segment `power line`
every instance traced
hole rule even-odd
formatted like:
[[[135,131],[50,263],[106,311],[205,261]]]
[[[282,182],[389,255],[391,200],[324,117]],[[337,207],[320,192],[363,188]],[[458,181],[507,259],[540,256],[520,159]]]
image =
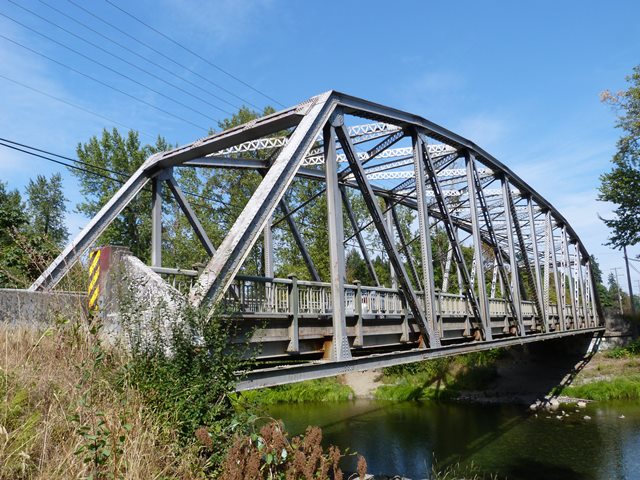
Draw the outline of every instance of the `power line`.
[[[134,128],[115,120],[81,106],[58,97],[14,79],[1,74],[0,77],[8,81],[47,97],[67,105],[85,112],[121,126],[130,130],[135,130]],[[155,136],[147,132],[141,131],[139,132],[151,138],[155,138]]]
[[[140,40],[129,33],[104,19],[72,0],[66,0],[70,3],[81,10],[124,35],[154,52],[178,66],[186,70],[219,89],[255,108],[260,109],[260,107],[239,96],[220,85],[214,82],[185,65],[173,59],[149,44]]]
[[[163,32],[146,23],[140,19],[109,0],[104,0],[109,4],[120,11],[173,43],[201,60],[205,62],[226,75],[268,99],[283,107],[286,106],[265,93],[251,85],[200,55],[167,35]]]
[[[147,89],[156,94],[206,118],[215,122],[219,122],[219,119],[211,117],[205,113],[167,95],[153,88],[148,85],[137,80],[97,60],[74,49],[63,43],[58,41],[39,31],[24,24],[1,12],[0,11],[0,16],[4,17],[30,31],[70,51],[83,58],[100,66],[105,69],[130,81],[142,87]]]
[[[76,38],[111,56],[124,63],[125,63],[150,76],[210,106],[230,115],[234,114],[221,107],[206,100],[175,84],[168,81],[162,77],[155,74],[126,59],[75,33],[23,6],[18,4],[12,0],[7,0],[11,3],[42,20]],[[24,27],[34,31],[30,28],[23,25]],[[218,120],[207,116],[213,120]],[[196,112],[205,115],[198,111]],[[35,32],[41,35],[39,32]]]
[[[196,88],[202,92],[234,108],[239,109],[238,106],[215,94],[188,79],[177,74],[171,70],[145,56],[140,54],[134,50],[112,38],[95,29],[83,22],[57,8],[54,6],[48,4],[42,0],[37,0],[42,4],[83,27],[110,42],[152,65]]]
[[[124,91],[117,88],[94,77],[46,55],[22,44],[0,33],[0,37],[18,46],[39,56],[70,70],[95,82],[124,95],[134,100],[144,104],[165,114],[189,124],[197,128],[208,132],[209,130],[193,122],[178,115],[172,113]]]
[[[64,166],[68,168],[80,171],[84,173],[106,179],[121,185],[126,182],[88,169],[90,168],[103,171],[129,179],[130,175],[102,167],[96,166],[83,161],[27,145],[4,138],[0,138],[0,145],[5,147]],[[214,202],[229,207],[234,207],[234,205],[219,198],[213,198],[185,190],[183,193],[192,197]],[[51,158],[44,155],[50,155],[72,162],[74,163],[70,163]],[[198,203],[193,204],[205,208],[210,208],[209,206]],[[228,214],[222,211],[222,214],[230,218]],[[80,167],[74,164],[82,165],[88,168]]]

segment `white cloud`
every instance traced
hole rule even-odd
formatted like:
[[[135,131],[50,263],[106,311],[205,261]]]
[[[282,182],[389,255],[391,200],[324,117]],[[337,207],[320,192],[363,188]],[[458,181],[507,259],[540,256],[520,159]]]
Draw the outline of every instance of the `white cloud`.
[[[206,36],[207,42],[220,44],[245,37],[255,31],[264,15],[264,11],[272,6],[272,0],[218,0],[214,2],[203,2],[196,0],[164,0],[165,5],[173,12],[169,16],[174,27],[177,22],[182,30],[189,31],[191,35]]]

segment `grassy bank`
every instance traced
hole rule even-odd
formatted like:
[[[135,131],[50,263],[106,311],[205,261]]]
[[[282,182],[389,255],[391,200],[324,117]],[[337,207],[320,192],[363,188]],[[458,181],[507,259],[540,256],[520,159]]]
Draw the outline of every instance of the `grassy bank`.
[[[578,374],[571,386],[557,389],[557,393],[571,397],[582,398],[599,401],[616,400],[640,400],[640,340],[636,340],[623,347],[618,347],[597,354],[586,368]]]
[[[608,380],[603,380],[595,381],[576,386],[569,386],[561,390],[562,395],[599,401],[616,400],[640,400],[640,374],[615,378]]]
[[[349,387],[341,383],[336,378],[327,378],[268,388],[243,392],[240,397],[252,403],[259,405],[271,405],[281,403],[333,402],[338,402],[347,401],[353,399],[353,390]]]
[[[492,382],[497,376],[496,362],[505,355],[504,350],[500,349],[487,350],[454,357],[441,358],[418,363],[387,368],[383,370],[383,381],[385,385],[380,386],[376,392],[376,398],[382,400],[398,401],[432,399],[455,399],[461,391],[478,390],[484,388]]]
[[[315,478],[319,479],[342,478],[339,465],[344,455],[335,447],[326,448],[321,444],[322,432],[317,428],[309,428],[306,434],[290,438],[278,421],[257,415],[252,404],[244,402],[233,393],[236,370],[244,365],[241,356],[229,351],[227,332],[220,326],[224,324],[197,313],[185,319],[182,330],[173,330],[170,356],[163,338],[148,338],[126,350],[101,342],[99,323],[70,324],[63,322],[45,329],[4,326],[0,331],[1,368],[0,373],[0,480],[61,479],[113,480],[118,479],[230,479]],[[327,392],[345,389],[323,380],[305,394],[336,399]],[[366,461],[359,462],[359,472],[366,472]],[[300,389],[288,390],[291,399]]]

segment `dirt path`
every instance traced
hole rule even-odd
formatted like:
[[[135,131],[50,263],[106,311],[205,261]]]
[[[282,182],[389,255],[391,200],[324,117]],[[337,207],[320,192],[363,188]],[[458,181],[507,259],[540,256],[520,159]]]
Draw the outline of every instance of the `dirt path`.
[[[342,379],[345,384],[353,389],[355,398],[362,398],[369,399],[374,398],[375,391],[382,383],[380,380],[382,373],[377,370],[368,370],[370,371],[358,372],[354,372],[343,375]]]

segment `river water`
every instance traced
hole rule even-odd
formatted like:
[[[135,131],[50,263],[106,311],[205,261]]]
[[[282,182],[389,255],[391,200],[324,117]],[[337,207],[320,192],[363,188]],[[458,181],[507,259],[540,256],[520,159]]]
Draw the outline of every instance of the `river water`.
[[[581,480],[640,479],[640,403],[593,403],[576,413],[575,407],[562,407],[569,416],[558,421],[556,414],[540,413],[536,415],[521,406],[494,406],[429,402],[390,403],[364,400],[345,403],[292,404],[271,406],[268,411],[273,417],[283,419],[286,427],[292,434],[302,433],[308,425],[322,426],[325,445],[334,444],[342,448],[348,447],[366,457],[370,474],[401,474],[412,479],[430,478],[434,457],[439,469],[458,463],[463,466],[472,464],[482,472],[498,474],[499,478],[530,480]],[[355,461],[346,468],[355,471]],[[585,415],[591,416],[591,420],[584,420]]]

